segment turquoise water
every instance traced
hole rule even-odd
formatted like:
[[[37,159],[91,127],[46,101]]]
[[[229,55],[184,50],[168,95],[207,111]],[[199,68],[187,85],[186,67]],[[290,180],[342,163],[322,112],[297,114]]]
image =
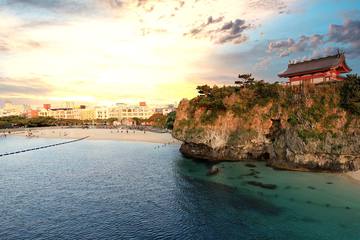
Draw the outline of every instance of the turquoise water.
[[[163,147],[158,144],[125,142],[84,140],[80,142],[0,158],[0,239],[321,239],[360,239],[360,185],[345,176],[330,174],[321,174],[275,171],[261,163],[253,163],[255,167],[241,163],[219,163],[220,173],[215,176],[206,176],[209,165],[184,158],[179,154],[177,145]],[[65,141],[58,139],[30,139],[18,137],[0,138],[0,154]],[[254,185],[253,181],[264,184],[273,184],[273,190]]]

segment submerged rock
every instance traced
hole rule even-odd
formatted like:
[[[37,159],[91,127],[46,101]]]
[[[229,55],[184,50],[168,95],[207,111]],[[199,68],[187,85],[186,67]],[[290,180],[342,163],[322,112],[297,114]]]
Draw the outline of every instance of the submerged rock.
[[[245,165],[245,166],[250,168],[254,168],[257,166],[254,164],[248,163],[246,164]]]
[[[268,189],[269,189],[273,190],[277,188],[277,185],[273,184],[265,184],[260,182],[254,181],[248,181],[247,184],[263,188]]]
[[[208,170],[207,175],[210,176],[215,175],[219,173],[220,171],[220,169],[218,167],[214,166],[213,166]]]

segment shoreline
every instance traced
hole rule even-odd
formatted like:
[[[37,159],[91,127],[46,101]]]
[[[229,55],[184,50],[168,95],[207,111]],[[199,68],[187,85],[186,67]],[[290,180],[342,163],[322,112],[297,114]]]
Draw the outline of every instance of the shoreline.
[[[349,172],[345,173],[345,176],[351,179],[351,180],[356,182],[360,184],[360,170],[357,171],[351,172]]]
[[[16,130],[12,130],[10,136],[16,136],[27,137],[28,131],[30,130],[33,136],[32,137],[46,138],[69,139],[79,139],[88,136],[87,140],[102,140],[119,141],[142,142],[154,143],[163,144],[172,144],[176,145],[182,142],[172,137],[170,133],[161,133],[146,131],[147,132],[136,130],[106,129],[88,128],[90,129],[74,128],[57,128],[51,127],[53,128],[20,129]],[[359,171],[342,173],[342,175],[360,184],[360,169]]]
[[[9,135],[26,137],[33,138],[31,137],[48,138],[71,139],[77,139],[89,136],[88,137],[87,140],[104,140],[125,141],[144,142],[164,144],[180,144],[180,141],[172,137],[170,133],[160,133],[147,131],[116,129],[101,129],[91,128],[87,129],[77,128],[50,128],[40,129],[30,129],[19,131],[14,131]],[[31,136],[27,136],[31,131]]]

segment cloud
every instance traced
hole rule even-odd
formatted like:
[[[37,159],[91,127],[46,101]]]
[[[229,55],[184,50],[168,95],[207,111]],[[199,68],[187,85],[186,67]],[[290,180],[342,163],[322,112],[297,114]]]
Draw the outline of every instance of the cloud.
[[[0,92],[3,96],[1,97],[5,97],[7,95],[12,95],[10,96],[19,95],[45,95],[51,92],[51,88],[50,86],[39,79],[29,79],[19,80],[8,78],[0,78]]]
[[[101,14],[117,10],[123,7],[123,1],[119,0],[89,0],[85,1],[75,0],[12,0],[10,1],[0,1],[0,8],[5,9],[7,12],[14,13],[20,17],[26,19],[37,20],[41,19],[45,19],[48,21],[57,21],[66,19],[71,16],[87,15],[85,16]],[[24,11],[25,8],[28,11]],[[42,14],[37,14],[40,12]]]
[[[278,80],[277,75],[273,73],[278,69],[280,69],[288,62],[284,59],[278,59],[270,54],[263,51],[267,46],[267,42],[258,42],[258,43],[249,48],[237,48],[237,50],[213,53],[211,58],[207,62],[201,69],[206,69],[201,77],[201,79],[212,81],[210,83],[220,85],[234,83],[239,73],[252,73],[256,79],[264,79],[268,81],[274,82]]]
[[[67,11],[68,13],[72,12],[76,12],[83,9],[87,8],[87,5],[83,2],[78,1],[74,0],[50,0],[52,1],[44,0],[14,0],[10,1],[5,1],[5,3],[1,4],[5,7],[14,8],[12,9],[21,8],[34,8],[43,9],[51,11]]]
[[[45,27],[54,26],[60,26],[69,25],[69,24],[63,21],[53,20],[36,20],[32,21],[28,21],[24,22],[20,25],[19,24],[18,29],[22,30],[23,29],[30,28],[34,29],[35,28]]]
[[[348,53],[352,56],[358,56],[360,53],[360,20],[346,20],[343,25],[338,25],[332,24],[329,26],[328,41],[331,42],[343,44],[349,46],[347,50]]]
[[[211,15],[206,22],[197,27],[192,29],[189,33],[185,33],[184,35],[189,35],[196,38],[210,38],[214,43],[218,44],[222,44],[230,42],[234,44],[239,44],[246,41],[247,37],[243,33],[243,31],[250,28],[250,24],[246,24],[245,20],[239,19],[232,21],[227,22],[219,26],[214,29],[207,30],[209,26],[218,24],[223,21],[224,17],[213,18]]]
[[[205,31],[207,27],[213,24],[219,23],[219,22],[223,21],[224,17],[213,18],[211,15],[209,18],[208,16],[207,22],[203,23],[195,28],[191,29],[192,30],[188,33],[183,34],[186,35],[190,35],[194,37],[201,34],[201,33],[206,34]]]
[[[268,52],[272,53],[273,52],[277,52],[280,57],[284,57],[288,56],[293,53],[303,52],[315,49],[319,46],[324,43],[323,38],[324,40],[324,35],[314,34],[316,35],[308,36],[301,36],[296,42],[294,39],[290,38],[286,40],[274,41],[269,43],[268,48]]]
[[[22,52],[39,49],[43,47],[44,47],[45,44],[38,41],[32,40],[33,39],[22,38],[19,36],[14,35],[8,36],[10,35],[4,36],[4,35],[0,33],[0,52],[4,52],[9,53],[16,51],[22,51]]]
[[[2,76],[13,80],[4,82],[1,78],[2,98],[11,92],[18,98],[28,93],[47,96],[50,90],[53,97],[79,96],[90,95],[98,99],[114,99],[120,96],[143,96],[150,100],[167,92],[166,99],[176,100],[182,97],[191,95],[194,88],[193,82],[214,76],[225,82],[232,82],[239,72],[247,72],[262,57],[253,53],[227,56],[217,59],[216,54],[240,52],[241,46],[224,46],[224,44],[238,44],[247,40],[251,31],[275,15],[279,15],[279,6],[265,5],[262,1],[236,0],[215,1],[211,0],[168,1],[160,0],[126,0],[122,1],[106,0],[18,0],[5,2],[0,0],[0,44],[6,52],[0,52],[7,57],[0,58],[0,69]],[[25,81],[30,76],[39,77],[52,86],[41,86]],[[15,83],[13,79],[25,79],[22,83]],[[170,82],[172,87],[161,87]],[[262,55],[267,47],[262,46]]]
[[[321,48],[313,50],[311,57],[308,58],[312,59],[317,58],[324,57],[332,55],[335,55],[338,51],[338,49],[334,47],[330,46],[323,48]]]
[[[223,36],[220,36],[216,42],[222,44],[222,43],[231,42],[238,44],[243,42],[247,40],[247,37],[242,34],[244,30],[245,30],[251,27],[247,24],[245,24],[245,20],[239,19],[234,20],[236,21],[231,21],[227,23],[224,24],[222,28],[217,32]]]
[[[86,1],[72,0],[11,0],[13,1],[8,1],[3,5],[28,5],[39,8],[52,9],[57,9],[78,10],[81,8],[91,9],[94,4],[103,4],[103,6],[106,6],[114,8],[118,8],[123,6],[123,1],[121,0],[90,0]]]
[[[135,2],[135,7],[143,9],[146,13],[150,13],[152,12],[160,6],[161,9],[161,4],[164,3],[169,6],[171,10],[167,12],[168,16],[173,17],[174,17],[176,12],[183,8],[185,4],[185,1],[181,0],[166,1],[158,0],[137,0],[135,1],[131,0],[127,0],[122,4],[130,6]],[[161,16],[164,17],[166,16]]]
[[[248,5],[250,8],[261,9],[275,9],[282,13],[288,8],[287,4],[284,1],[280,0],[250,0],[248,1]]]
[[[295,42],[292,38],[288,38],[290,39],[284,40],[274,41],[269,43],[268,48],[268,52],[278,52],[280,57],[284,57],[289,55],[290,53],[288,49],[295,44]]]
[[[4,52],[9,50],[8,47],[8,46],[7,42],[0,38],[0,52]]]
[[[273,59],[271,56],[264,56],[263,58],[262,56],[254,66],[253,69],[255,71],[259,71],[267,69],[271,63]]]
[[[339,48],[344,48],[346,53],[351,57],[358,57],[360,53],[360,20],[346,20],[343,25],[339,25],[331,24],[329,27],[328,33],[324,34],[316,34],[309,36],[302,35],[297,41],[292,38],[285,40],[273,41],[268,44],[268,52],[273,53],[277,53],[280,57],[284,57],[288,56],[292,54],[304,52],[312,52],[313,57],[334,53],[334,49],[337,49],[333,46],[329,46],[329,44],[337,44]]]
[[[280,14],[279,11],[287,11],[289,4],[297,0],[267,0],[263,1],[245,0],[244,1],[232,0],[217,1],[211,0],[168,1],[152,0],[138,0],[136,6],[135,11],[141,20],[141,23],[145,25],[152,25],[155,21],[170,33],[181,31],[181,34],[189,38],[208,40],[212,43],[219,44],[223,44],[227,43],[238,44],[245,42],[248,38],[245,30],[253,29],[261,25],[264,20],[276,15]],[[151,12],[146,10],[152,8]],[[147,26],[143,28],[151,28]]]

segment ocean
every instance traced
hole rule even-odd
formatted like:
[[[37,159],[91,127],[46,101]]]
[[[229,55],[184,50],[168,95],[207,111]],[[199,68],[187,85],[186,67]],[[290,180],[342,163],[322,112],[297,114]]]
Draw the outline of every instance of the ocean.
[[[360,184],[344,175],[321,173],[304,173],[272,170],[263,163],[226,162],[217,164],[220,170],[219,174],[212,176],[206,175],[210,164],[185,158],[178,151],[180,145],[169,145],[135,142],[84,140],[79,142],[7,156],[0,157],[0,239],[244,239],[313,239],[360,240]],[[0,154],[62,142],[67,140],[55,139],[12,137],[0,138]]]

